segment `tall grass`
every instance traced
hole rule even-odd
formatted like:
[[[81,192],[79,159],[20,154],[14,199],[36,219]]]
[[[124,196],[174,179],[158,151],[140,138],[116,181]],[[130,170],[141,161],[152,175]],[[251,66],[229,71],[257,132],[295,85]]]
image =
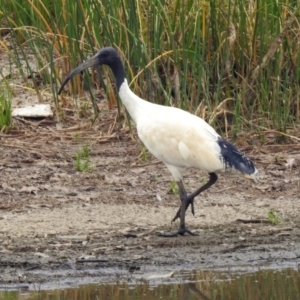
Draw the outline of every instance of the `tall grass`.
[[[61,80],[69,71],[100,48],[110,45],[117,48],[125,64],[129,81],[133,90],[143,98],[153,102],[181,107],[204,117],[222,130],[227,123],[237,130],[244,128],[271,128],[285,132],[288,127],[299,121],[300,69],[300,28],[299,21],[300,11],[298,2],[289,0],[282,2],[271,0],[226,0],[163,0],[141,1],[125,0],[118,1],[80,0],[76,1],[56,0],[0,0],[2,17],[8,25],[13,36],[12,46],[16,62],[22,58],[26,60],[28,49],[35,57],[37,66],[45,80],[51,84],[54,95]],[[103,86],[110,108],[117,103],[116,95],[112,89],[113,78],[108,70],[103,68],[100,74],[100,82],[96,73],[91,72],[91,76],[78,76],[68,85],[71,95],[82,94],[84,87]],[[92,87],[90,93],[96,113],[96,104]],[[57,108],[62,108],[63,104],[54,96]],[[28,63],[28,73],[32,71]]]
[[[10,90],[8,86],[7,86],[3,84],[1,85],[0,86],[0,132],[7,132],[9,129],[12,123],[12,116],[11,101],[12,95]]]

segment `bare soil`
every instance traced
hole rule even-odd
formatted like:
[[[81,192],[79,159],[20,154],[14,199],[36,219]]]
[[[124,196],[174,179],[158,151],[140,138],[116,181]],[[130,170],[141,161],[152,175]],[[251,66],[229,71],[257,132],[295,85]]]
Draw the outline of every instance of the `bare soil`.
[[[92,127],[84,118],[78,123],[59,123],[53,120],[14,120],[15,127],[9,134],[0,134],[0,286],[17,285],[31,286],[40,283],[44,284],[74,282],[113,279],[130,273],[177,269],[214,268],[275,264],[283,266],[300,262],[300,223],[299,219],[300,203],[299,193],[300,175],[300,145],[241,147],[255,162],[260,172],[260,182],[253,183],[239,175],[221,174],[216,184],[197,198],[195,205],[196,215],[187,212],[187,224],[190,229],[199,232],[199,236],[180,236],[173,238],[158,237],[156,232],[177,230],[178,223],[170,223],[179,206],[179,197],[170,190],[171,176],[164,165],[150,155],[141,155],[141,146],[133,132],[114,123],[115,112],[103,109],[97,122]],[[74,160],[76,153],[87,143],[91,146],[90,158],[93,169],[89,172],[76,172]],[[185,174],[185,182],[188,190],[192,191],[208,179],[208,175],[198,170],[191,169]],[[13,103],[15,107],[25,103],[38,103],[33,93],[23,92],[16,88]],[[273,226],[267,215],[273,210],[281,223]]]
[[[72,135],[92,137],[98,133],[96,129],[73,132],[47,128],[25,128],[1,136],[0,233],[0,284],[46,282],[65,278],[65,274],[57,271],[69,271],[69,276],[76,278],[86,272],[93,270],[93,276],[107,276],[107,268],[127,270],[139,270],[145,266],[160,267],[206,268],[268,263],[300,262],[299,197],[299,169],[300,155],[296,146],[290,147],[285,151],[275,152],[273,147],[265,147],[248,152],[254,159],[261,173],[260,183],[252,183],[242,177],[229,174],[220,174],[218,182],[210,189],[197,198],[194,217],[187,211],[187,223],[189,228],[198,232],[199,236],[181,236],[173,238],[157,237],[156,232],[177,229],[178,223],[170,223],[179,205],[178,195],[169,192],[171,177],[164,165],[149,155],[146,161],[140,161],[140,145],[125,133],[108,141],[98,140],[91,147],[91,162],[95,169],[90,172],[77,172],[73,158],[86,141],[73,142]],[[201,184],[207,175],[198,170],[188,170],[185,182],[191,192]],[[282,223],[278,225],[271,225],[266,215],[273,209]]]

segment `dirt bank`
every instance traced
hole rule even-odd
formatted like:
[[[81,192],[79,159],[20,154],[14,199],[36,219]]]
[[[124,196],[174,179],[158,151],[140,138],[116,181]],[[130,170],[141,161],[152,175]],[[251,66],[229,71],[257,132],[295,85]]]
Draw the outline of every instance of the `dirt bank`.
[[[195,206],[196,212],[194,217],[187,211],[187,223],[190,228],[198,232],[199,236],[187,236],[168,239],[156,236],[156,231],[175,230],[179,223],[170,223],[179,205],[178,196],[170,192],[170,175],[164,166],[149,154],[141,160],[141,146],[126,133],[121,132],[110,137],[101,136],[101,123],[106,121],[100,119],[98,124],[91,129],[59,130],[52,124],[35,126],[24,124],[9,135],[1,135],[0,158],[1,181],[0,186],[0,285],[13,284],[33,284],[74,279],[95,277],[110,278],[131,272],[142,272],[147,269],[208,268],[273,263],[283,264],[300,261],[300,244],[299,213],[300,209],[299,188],[300,178],[299,170],[300,160],[299,147],[295,145],[277,147],[243,148],[254,159],[260,171],[260,182],[252,183],[240,176],[227,176],[221,173],[219,182],[197,199]],[[92,171],[84,173],[76,171],[73,157],[89,141]],[[207,175],[197,170],[191,170],[186,173],[185,180],[189,190],[193,190],[207,179]],[[280,220],[280,225],[270,225],[267,215],[273,209]]]

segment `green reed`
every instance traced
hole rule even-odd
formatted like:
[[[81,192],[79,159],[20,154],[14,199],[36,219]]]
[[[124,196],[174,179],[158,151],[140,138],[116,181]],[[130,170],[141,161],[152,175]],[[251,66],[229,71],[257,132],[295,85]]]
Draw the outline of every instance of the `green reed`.
[[[280,2],[273,0],[247,1],[239,0],[226,1],[204,0],[173,1],[169,0],[135,1],[131,0],[111,1],[87,0],[72,1],[62,0],[55,1],[45,0],[1,0],[1,15],[10,28],[13,39],[12,47],[16,62],[27,59],[28,50],[23,50],[25,45],[35,57],[37,67],[47,83],[51,86],[57,108],[64,108],[55,93],[63,77],[73,68],[104,46],[113,46],[117,48],[125,64],[128,79],[134,92],[152,102],[177,106],[195,113],[209,120],[222,130],[241,128],[272,128],[284,132],[299,121],[300,40],[299,15],[299,5],[297,1]],[[99,72],[88,71],[83,77],[77,76],[69,85],[69,94],[82,96],[84,89],[88,86],[95,110],[97,114],[94,86],[103,87],[110,108],[119,103],[112,86],[114,80],[110,72],[105,67]],[[28,74],[32,71],[28,62]]]

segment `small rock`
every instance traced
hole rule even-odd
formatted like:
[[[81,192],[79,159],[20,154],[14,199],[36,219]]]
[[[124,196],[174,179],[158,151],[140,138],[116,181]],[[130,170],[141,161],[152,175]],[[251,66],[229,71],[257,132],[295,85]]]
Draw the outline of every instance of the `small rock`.
[[[38,118],[43,117],[53,117],[53,113],[49,104],[34,104],[36,105],[27,106],[19,108],[14,109],[12,112],[12,116],[14,117],[18,116],[19,117]]]

